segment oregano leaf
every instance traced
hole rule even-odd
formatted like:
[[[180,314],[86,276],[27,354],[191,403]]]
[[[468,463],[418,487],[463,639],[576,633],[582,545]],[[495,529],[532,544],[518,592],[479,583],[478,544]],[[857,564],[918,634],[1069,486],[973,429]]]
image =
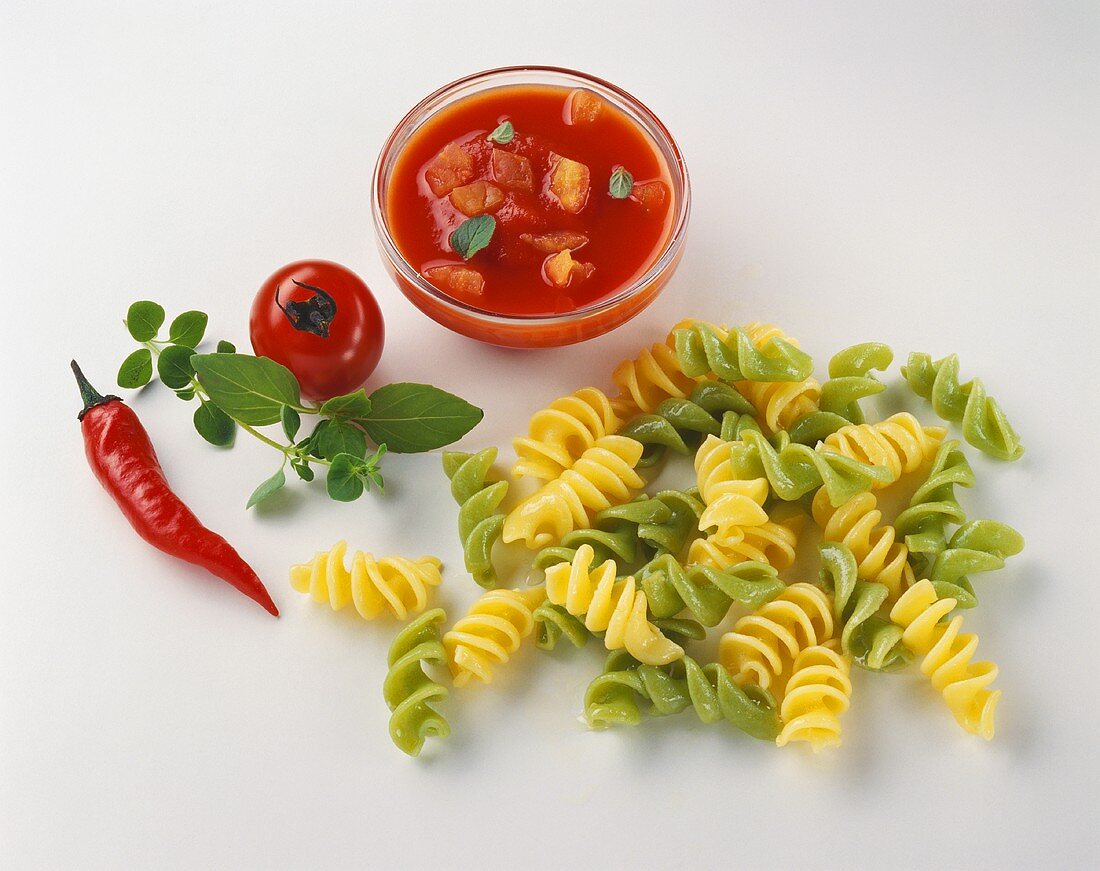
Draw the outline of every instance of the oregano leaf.
[[[293,442],[300,427],[301,419],[299,414],[294,408],[284,405],[282,409],[281,416],[282,428],[288,440]]]
[[[152,377],[153,369],[151,351],[147,348],[139,348],[133,352],[124,360],[119,369],[117,377],[118,387],[129,389],[134,389],[142,387],[149,383]]]
[[[355,501],[363,494],[365,487],[360,477],[359,466],[362,460],[349,454],[344,453],[338,455],[333,459],[326,478],[326,489],[329,495],[333,500],[346,502]]]
[[[612,173],[609,182],[609,193],[612,198],[619,199],[626,199],[632,194],[634,182],[632,176],[623,166],[617,166]]]
[[[286,484],[286,479],[284,470],[281,467],[277,472],[258,486],[253,492],[246,505],[246,510],[256,505],[269,498]]]
[[[193,422],[196,430],[202,438],[211,444],[218,446],[227,446],[233,443],[236,431],[236,424],[226,413],[212,403],[203,401],[194,413]]]
[[[191,358],[194,353],[193,349],[180,345],[170,345],[161,351],[157,360],[157,371],[160,379],[164,385],[174,390],[179,390],[189,386],[194,373],[191,362]]]
[[[169,341],[175,344],[195,349],[204,337],[208,321],[208,315],[200,311],[187,311],[177,316],[171,323],[169,329]]]
[[[148,342],[156,336],[165,319],[165,312],[162,306],[152,301],[143,300],[133,303],[129,308],[125,319],[125,323],[130,334],[137,342]]]
[[[502,122],[486,137],[488,141],[499,144],[509,144],[515,136],[514,125],[508,120]]]
[[[451,248],[465,260],[469,260],[473,255],[487,246],[491,240],[496,228],[496,219],[491,215],[481,215],[465,220],[451,235],[450,240]]]

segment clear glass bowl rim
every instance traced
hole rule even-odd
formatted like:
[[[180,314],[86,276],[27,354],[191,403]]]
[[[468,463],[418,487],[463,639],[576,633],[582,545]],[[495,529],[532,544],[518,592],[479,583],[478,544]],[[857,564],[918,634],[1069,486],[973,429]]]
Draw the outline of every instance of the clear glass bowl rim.
[[[479,320],[517,325],[525,323],[538,324],[566,323],[591,316],[615,307],[644,289],[675,263],[682,245],[690,212],[691,194],[687,169],[678,145],[661,120],[634,96],[610,82],[590,74],[562,67],[539,65],[515,65],[480,71],[450,82],[431,93],[406,113],[390,133],[377,158],[372,181],[372,215],[377,235],[385,254],[403,279],[423,293],[432,297],[445,306],[459,312],[476,315]],[[662,150],[675,182],[679,184],[678,210],[670,233],[661,254],[645,273],[613,296],[566,314],[532,315],[512,315],[493,312],[460,302],[443,293],[428,282],[405,260],[390,234],[386,214],[383,169],[398,140],[413,125],[428,117],[446,97],[455,91],[505,75],[524,72],[554,74],[574,79],[580,87],[589,84],[611,92],[641,118],[648,133]]]

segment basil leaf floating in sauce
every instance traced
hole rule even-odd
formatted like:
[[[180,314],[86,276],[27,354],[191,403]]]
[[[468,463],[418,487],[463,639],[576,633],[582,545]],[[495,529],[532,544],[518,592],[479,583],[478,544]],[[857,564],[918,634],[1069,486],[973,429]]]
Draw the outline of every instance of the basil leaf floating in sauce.
[[[488,141],[503,145],[508,144],[513,140],[515,133],[513,124],[509,121],[504,121],[497,126],[487,137]]]
[[[469,260],[474,254],[483,249],[488,245],[496,228],[496,219],[490,215],[481,215],[464,221],[452,234],[450,240],[451,248],[465,260]]]
[[[632,175],[622,166],[617,166],[612,173],[609,182],[609,193],[612,198],[619,199],[626,199],[631,195],[634,183]]]

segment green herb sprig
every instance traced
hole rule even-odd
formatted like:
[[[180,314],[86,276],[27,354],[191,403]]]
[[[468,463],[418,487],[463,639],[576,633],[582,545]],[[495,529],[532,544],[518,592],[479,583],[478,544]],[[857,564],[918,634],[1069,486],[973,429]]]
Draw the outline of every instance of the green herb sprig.
[[[184,401],[199,400],[192,420],[196,432],[211,445],[231,447],[239,429],[281,453],[281,467],[253,491],[245,507],[252,508],[285,487],[287,465],[304,482],[314,481],[317,467],[326,468],[326,493],[336,501],[354,501],[371,489],[384,490],[380,464],[386,452],[404,453],[429,451],[452,443],[470,431],[483,417],[482,410],[454,395],[428,384],[390,383],[368,395],[363,388],[316,404],[302,399],[299,385],[291,370],[268,358],[237,353],[233,344],[221,339],[213,353],[197,353],[209,323],[207,313],[187,311],[172,320],[166,338],[160,336],[166,317],[164,308],[153,301],[139,301],[130,306],[124,324],[140,346],[125,358],[116,377],[120,388],[137,389],[151,383],[155,370],[160,382]],[[316,421],[308,435],[299,439],[303,416]],[[260,431],[268,427],[280,426],[282,439]]]
[[[452,249],[465,260],[469,260],[473,255],[487,246],[491,240],[496,228],[496,219],[491,215],[482,215],[466,219],[451,235],[450,242]]]
[[[616,166],[609,179],[609,193],[612,198],[619,199],[624,199],[629,198],[633,190],[633,176],[623,166]]]
[[[503,121],[485,138],[490,142],[503,145],[511,143],[515,135],[515,131],[512,122],[508,121]]]

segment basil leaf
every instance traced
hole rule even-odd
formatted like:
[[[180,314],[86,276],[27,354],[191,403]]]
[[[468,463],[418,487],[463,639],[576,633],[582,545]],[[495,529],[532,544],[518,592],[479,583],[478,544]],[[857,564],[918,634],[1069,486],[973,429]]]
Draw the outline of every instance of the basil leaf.
[[[160,352],[157,362],[157,371],[161,381],[166,386],[174,390],[179,390],[189,386],[194,372],[191,361],[193,349],[179,345],[170,345]]]
[[[361,389],[352,393],[331,398],[323,403],[320,408],[320,414],[327,417],[357,418],[369,414],[371,410],[371,402],[362,388]]]
[[[236,352],[235,345],[227,340],[218,340],[216,351],[218,353],[227,353],[231,354]]]
[[[172,343],[189,347],[195,349],[204,337],[208,321],[208,314],[198,311],[187,311],[176,317],[172,322],[169,328],[169,339]]]
[[[284,486],[286,482],[285,473],[281,467],[280,470],[268,479],[261,483],[253,492],[246,505],[246,510],[262,502],[270,497]]]
[[[295,461],[291,463],[293,469],[302,481],[310,482],[314,480],[315,474],[313,469],[305,462]]]
[[[282,428],[289,441],[293,442],[300,427],[301,419],[299,413],[294,409],[289,406],[283,406],[281,413]]]
[[[156,336],[165,319],[165,312],[162,306],[154,302],[148,301],[139,301],[132,304],[129,308],[125,319],[125,323],[130,334],[136,341],[143,342],[151,340]]]
[[[151,351],[147,348],[139,348],[129,355],[122,363],[118,372],[117,379],[118,386],[122,388],[133,389],[145,386],[151,380],[153,369]]]
[[[489,244],[496,227],[496,219],[491,215],[480,215],[466,220],[451,234],[450,243],[453,250],[465,260],[469,260],[474,254],[483,249]]]
[[[406,453],[427,451],[447,445],[459,439],[480,422],[484,412],[457,396],[430,385],[411,383],[396,383],[381,387],[371,394],[372,411],[358,421],[377,445],[385,444],[391,452]]]
[[[210,398],[230,416],[242,423],[253,425],[266,425],[280,422],[283,405],[301,408],[300,388],[293,374],[283,366],[267,358],[238,354],[216,353],[212,354],[197,354],[191,357],[191,362]]]
[[[500,144],[508,144],[513,140],[515,133],[513,125],[510,121],[505,121],[500,124],[486,137],[488,141]]]
[[[612,173],[609,183],[609,192],[610,196],[616,199],[626,199],[632,194],[634,182],[632,176],[623,166],[617,166]]]
[[[365,487],[360,477],[359,470],[360,459],[349,454],[344,453],[336,456],[333,460],[328,472],[326,483],[326,487],[328,494],[333,500],[346,502],[355,501],[363,494]]]
[[[324,459],[333,460],[340,454],[348,454],[360,458],[366,457],[366,440],[362,431],[349,423],[331,419],[316,440],[316,448]]]
[[[194,427],[201,437],[211,444],[218,446],[227,446],[233,443],[236,430],[236,424],[226,413],[211,402],[202,402],[195,412],[193,419]]]

